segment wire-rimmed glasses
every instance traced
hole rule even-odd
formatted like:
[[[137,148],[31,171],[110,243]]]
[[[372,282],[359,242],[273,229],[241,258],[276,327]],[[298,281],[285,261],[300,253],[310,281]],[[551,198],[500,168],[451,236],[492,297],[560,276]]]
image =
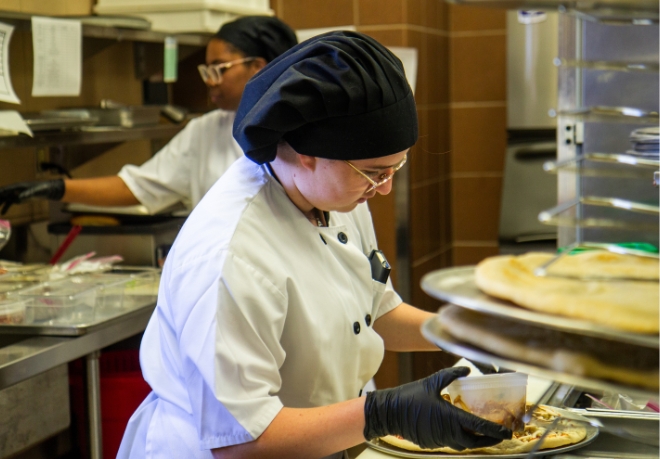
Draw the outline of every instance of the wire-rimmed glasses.
[[[202,79],[205,83],[210,82],[216,85],[222,82],[223,75],[227,70],[236,65],[250,62],[256,59],[256,57],[247,57],[239,59],[223,63],[209,65],[201,64],[197,66],[198,70]]]
[[[344,160],[349,166],[361,175],[372,185],[366,192],[370,192],[390,181],[396,172],[404,166],[407,160],[407,156],[406,154],[399,163],[385,170],[391,170],[391,172],[383,172],[379,171],[373,172],[365,172],[359,169],[348,160]]]

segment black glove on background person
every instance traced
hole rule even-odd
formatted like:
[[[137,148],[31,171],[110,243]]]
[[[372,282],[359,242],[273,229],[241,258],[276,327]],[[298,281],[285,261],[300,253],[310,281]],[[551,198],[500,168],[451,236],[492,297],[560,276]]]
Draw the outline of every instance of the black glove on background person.
[[[3,207],[0,213],[4,215],[13,204],[21,203],[30,198],[43,198],[51,200],[59,200],[63,197],[65,190],[64,179],[53,179],[55,180],[42,181],[22,182],[0,187],[0,203]]]
[[[464,449],[491,446],[512,437],[512,431],[504,426],[488,421],[458,408],[443,399],[440,394],[441,389],[447,386],[458,377],[466,376],[471,370],[467,367],[455,367],[439,371],[429,377],[390,389],[378,390],[368,393],[365,402],[365,424],[364,435],[367,440],[387,435],[398,435],[424,448],[435,448],[447,446],[459,451]]]

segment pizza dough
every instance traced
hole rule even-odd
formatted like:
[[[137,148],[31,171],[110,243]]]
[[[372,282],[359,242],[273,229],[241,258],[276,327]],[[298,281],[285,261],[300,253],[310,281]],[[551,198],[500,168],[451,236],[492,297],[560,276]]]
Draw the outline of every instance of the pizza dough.
[[[70,225],[89,226],[118,226],[121,224],[120,220],[115,217],[104,215],[77,215],[70,219]]]
[[[496,355],[552,369],[559,372],[613,381],[619,383],[657,390],[660,374],[658,364],[660,356],[658,350],[650,348],[538,327],[480,313],[451,305],[442,309],[439,322],[442,329],[460,341],[470,344]]]
[[[519,256],[499,256],[488,258],[477,265],[475,272],[476,285],[485,293],[533,310],[586,320],[620,330],[643,333],[659,333],[659,287],[657,282],[650,281],[594,280],[584,280],[556,277],[539,277],[534,275],[534,270],[553,258],[553,254],[532,252]],[[620,255],[601,251],[590,251],[560,258],[551,268],[550,272],[562,275],[600,276],[605,277],[625,276],[653,279],[658,277],[658,261],[641,257]]]
[[[535,411],[535,418],[525,426],[525,430],[514,434],[513,439],[505,440],[494,446],[457,451],[449,447],[444,447],[432,449],[424,449],[413,443],[400,437],[390,435],[379,438],[384,442],[405,450],[422,452],[456,454],[478,454],[509,455],[530,452],[546,430],[555,414],[552,413],[551,408],[539,407],[541,411],[546,411],[538,418]],[[586,429],[578,424],[570,421],[558,428],[551,430],[546,437],[540,447],[542,450],[560,447],[581,442],[586,436]]]

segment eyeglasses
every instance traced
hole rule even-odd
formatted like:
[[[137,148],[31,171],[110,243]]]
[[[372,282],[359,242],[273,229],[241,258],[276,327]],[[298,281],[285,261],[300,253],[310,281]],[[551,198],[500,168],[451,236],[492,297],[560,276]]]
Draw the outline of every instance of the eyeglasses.
[[[349,166],[361,175],[372,185],[366,192],[370,192],[383,185],[392,179],[395,173],[403,167],[407,160],[407,155],[398,163],[387,170],[391,169],[391,172],[365,172],[359,169],[355,166],[348,160],[344,160]]]
[[[227,70],[236,65],[250,62],[256,59],[256,57],[246,57],[243,58],[224,63],[209,65],[201,64],[197,67],[202,79],[205,83],[210,81],[213,84],[221,84],[223,75]]]

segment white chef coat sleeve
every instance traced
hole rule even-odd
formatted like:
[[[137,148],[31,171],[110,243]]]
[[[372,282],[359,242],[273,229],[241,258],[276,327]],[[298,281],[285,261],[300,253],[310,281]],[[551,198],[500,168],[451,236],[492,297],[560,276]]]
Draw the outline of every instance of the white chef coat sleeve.
[[[140,166],[130,165],[125,165],[118,174],[138,200],[143,205],[153,214],[158,212],[182,200],[187,207],[191,207],[190,202],[191,189],[190,176],[191,155],[194,154],[192,146],[195,135],[201,135],[199,127],[199,120],[195,119],[189,122],[187,126],[151,158]]]
[[[189,393],[192,413],[199,435],[200,448],[209,449],[249,442],[260,436],[284,406],[277,395],[282,383],[279,370],[285,360],[285,352],[280,343],[287,310],[287,297],[274,286],[269,277],[257,271],[253,266],[229,252],[222,264],[222,274],[195,304],[187,317],[181,316],[173,321],[181,326],[180,344],[184,377]],[[181,268],[181,275],[172,304],[185,304],[198,281],[194,270]],[[172,311],[175,316],[180,312]]]

